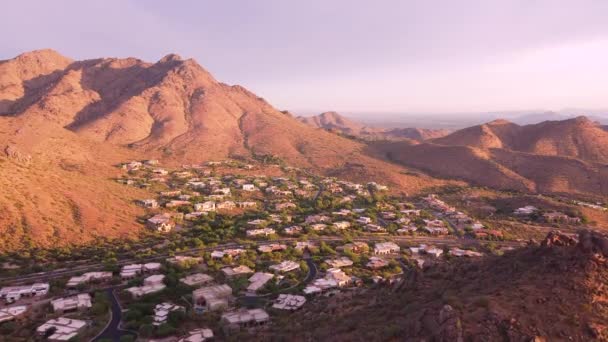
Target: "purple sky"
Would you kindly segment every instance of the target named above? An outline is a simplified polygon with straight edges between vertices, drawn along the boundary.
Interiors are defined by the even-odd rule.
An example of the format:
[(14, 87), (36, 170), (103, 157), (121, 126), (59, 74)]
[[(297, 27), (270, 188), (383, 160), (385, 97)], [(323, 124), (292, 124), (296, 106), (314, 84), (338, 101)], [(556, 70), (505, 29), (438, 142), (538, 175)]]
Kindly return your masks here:
[(10, 58), (24, 51), (49, 47), (75, 59), (116, 56), (135, 56), (152, 62), (171, 52), (194, 58), (220, 80), (233, 84), (242, 84), (282, 109), (311, 112), (329, 110), (349, 112), (453, 112), (534, 109), (559, 109), (565, 107), (608, 108), (608, 1), (563, 0), (425, 1), (387, 0), (379, 1), (339, 0), (179, 1), (108, 0), (100, 1), (64, 0), (48, 1), (4, 0), (0, 17), (0, 59)]

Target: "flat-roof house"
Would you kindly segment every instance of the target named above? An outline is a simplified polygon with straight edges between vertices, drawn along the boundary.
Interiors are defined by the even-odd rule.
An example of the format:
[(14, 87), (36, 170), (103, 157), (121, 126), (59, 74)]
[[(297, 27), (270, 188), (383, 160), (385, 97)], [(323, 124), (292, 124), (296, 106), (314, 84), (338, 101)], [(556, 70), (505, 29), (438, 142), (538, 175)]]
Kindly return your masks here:
[(370, 224), (372, 221), (370, 217), (360, 216), (357, 220), (358, 223), (363, 224)]
[(56, 299), (50, 302), (52, 306), (54, 312), (62, 314), (68, 312), (82, 310), (90, 308), (92, 306), (91, 301), (91, 296), (87, 293), (82, 293), (74, 296), (63, 298)]
[(351, 223), (347, 221), (339, 221), (333, 223), (333, 227), (336, 229), (341, 230), (349, 228), (351, 225)]
[(351, 260), (347, 257), (340, 257), (336, 258), (330, 259), (325, 260), (325, 264), (326, 262), (331, 268), (335, 268), (348, 267), (353, 265), (353, 261)]
[(269, 269), (276, 272), (283, 273), (284, 273), (296, 270), (300, 268), (300, 264), (296, 262), (290, 260), (286, 260), (278, 264), (270, 266)]
[(354, 253), (364, 253), (368, 251), (369, 251), (369, 245), (365, 242), (360, 241), (356, 241), (354, 242), (345, 244), (340, 248), (345, 251), (350, 251)]
[(199, 328), (201, 329), (196, 329), (188, 332), (187, 336), (184, 337), (177, 341), (179, 342), (203, 342), (208, 340), (213, 339), (214, 335), (212, 330), (207, 328)]
[(258, 229), (251, 229), (246, 231), (246, 235), (250, 237), (259, 236), (267, 236), (271, 235), (276, 234), (276, 231), (274, 229), (270, 228), (262, 228)]
[(376, 243), (374, 249), (374, 254), (380, 255), (385, 254), (397, 253), (400, 251), (400, 247), (398, 245), (393, 242), (383, 242), (381, 243)]
[(125, 290), (130, 293), (133, 297), (138, 298), (150, 294), (162, 291), (166, 287), (163, 281), (165, 277), (164, 275), (153, 275), (144, 279), (143, 286), (137, 287), (132, 287)]
[(253, 269), (252, 271), (248, 266), (244, 265), (240, 265), (236, 267), (228, 267), (222, 268), (222, 272), (228, 277), (232, 277), (237, 276), (253, 273)]
[(287, 245), (274, 243), (273, 244), (263, 245), (258, 247), (258, 251), (263, 253), (267, 253), (277, 251), (285, 250), (287, 249)]
[(232, 288), (225, 284), (219, 285), (207, 286), (194, 290), (192, 295), (196, 312), (201, 312), (205, 310), (214, 311), (227, 308), (229, 302), (232, 298)]
[(254, 293), (266, 285), (267, 282), (274, 278), (274, 275), (270, 273), (262, 272), (256, 272), (248, 279), (250, 283), (248, 287), (247, 286), (247, 291), (250, 292)]
[(152, 324), (155, 326), (158, 326), (167, 322), (167, 319), (170, 313), (176, 311), (180, 311), (185, 312), (185, 307), (177, 305), (168, 302), (164, 302), (156, 305), (154, 309), (154, 320)]
[(194, 206), (195, 211), (207, 212), (216, 211), (216, 203), (213, 201), (205, 201), (207, 202), (197, 203)]
[(224, 201), (216, 204), (218, 205), (216, 206), (218, 210), (231, 210), (235, 208), (236, 208), (236, 203), (233, 201)]
[(310, 227), (311, 230), (316, 231), (322, 231), (326, 229), (327, 227), (327, 225), (322, 223), (315, 223), (317, 224), (312, 224)]
[(167, 213), (162, 213), (164, 214), (159, 214), (155, 215), (147, 220), (147, 226), (151, 229), (161, 232), (168, 232), (172, 230), (175, 226), (172, 220), (171, 215)]
[(158, 203), (155, 199), (144, 199), (139, 201), (138, 200), (138, 204), (143, 207), (146, 208), (158, 208), (159, 204)]
[(168, 263), (179, 266), (189, 265), (201, 263), (203, 258), (199, 257), (187, 256), (173, 256), (175, 257), (168, 258), (167, 261)]
[(245, 191), (255, 191), (256, 189), (255, 185), (253, 184), (243, 184), (242, 186), (242, 190)]
[(275, 301), (272, 307), (276, 309), (294, 311), (302, 307), (306, 303), (306, 299), (304, 296), (288, 294), (280, 294), (278, 298)]
[(21, 318), (24, 317), (28, 309), (28, 307), (24, 305), (17, 305), (19, 306), (15, 306), (0, 308), (0, 324), (5, 322), (10, 321), (16, 320)]
[(253, 208), (257, 207), (257, 203), (253, 201), (240, 201), (242, 202), (237, 202), (237, 207), (242, 208)]
[(180, 279), (181, 282), (189, 286), (194, 287), (206, 284), (214, 280), (213, 279), (212, 277), (206, 274), (200, 273), (194, 273), (196, 274), (192, 274)]
[(378, 257), (372, 256), (371, 258), (370, 256), (368, 263), (365, 265), (369, 268), (374, 269), (378, 269), (383, 268), (389, 265), (389, 262), (386, 260)]
[(240, 254), (246, 252), (245, 249), (237, 248), (233, 249), (217, 250), (211, 253), (211, 257), (215, 259), (220, 259), (227, 255), (231, 256), (232, 257), (236, 257)]
[(221, 321), (224, 327), (227, 332), (233, 331), (237, 331), (241, 329), (254, 327), (263, 325), (267, 323), (270, 319), (268, 313), (262, 309), (240, 309), (235, 311), (224, 313), (221, 318)]
[(79, 276), (71, 277), (68, 281), (66, 285), (67, 288), (74, 288), (81, 284), (86, 284), (91, 282), (100, 281), (104, 281), (108, 280), (112, 278), (112, 272), (88, 272)]
[(36, 332), (39, 336), (43, 336), (52, 331), (52, 334), (48, 338), (49, 341), (68, 341), (76, 337), (80, 333), (84, 330), (87, 325), (85, 321), (60, 317), (61, 318), (52, 319), (37, 328)]
[(292, 226), (284, 228), (284, 233), (289, 235), (293, 235), (301, 233), (303, 230), (304, 229), (300, 226), (295, 225), (297, 226)]
[(46, 295), (50, 289), (50, 285), (47, 283), (33, 283), (35, 284), (18, 286), (4, 287), (0, 290), (0, 298), (4, 298), (7, 303), (12, 303), (22, 298), (23, 297), (42, 296)]

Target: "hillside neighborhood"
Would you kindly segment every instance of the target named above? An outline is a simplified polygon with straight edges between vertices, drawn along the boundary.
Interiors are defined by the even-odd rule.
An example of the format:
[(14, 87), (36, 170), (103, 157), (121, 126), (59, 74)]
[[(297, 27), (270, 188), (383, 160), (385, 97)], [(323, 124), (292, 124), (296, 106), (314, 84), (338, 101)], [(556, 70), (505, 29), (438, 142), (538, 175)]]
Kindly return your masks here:
[[(86, 337), (98, 341), (111, 340), (118, 336), (121, 340), (204, 341), (220, 336), (238, 336), (272, 324), (274, 317), (287, 315), (315, 301), (341, 292), (356, 293), (375, 287), (395, 287), (419, 271), (456, 258), (481, 258), (487, 254), (501, 253), (522, 245), (523, 241), (510, 241), (503, 231), (491, 228), (483, 221), (448, 203), (435, 193), (412, 199), (392, 194), (389, 188), (375, 182), (357, 183), (313, 175), (293, 167), (246, 163), (233, 160), (211, 162), (201, 165), (185, 165), (178, 169), (164, 167), (154, 160), (124, 162), (120, 167), (124, 173), (116, 181), (122, 184), (147, 190), (152, 196), (136, 201), (147, 213), (136, 220), (147, 228), (150, 241), (154, 241), (159, 251), (166, 250), (169, 255), (141, 254), (131, 263), (110, 262), (103, 267), (45, 281), (1, 287), (0, 326), (8, 334), (23, 333), (22, 327), (35, 327), (35, 334), (50, 341), (82, 340)], [(553, 210), (541, 212), (539, 208), (529, 205), (515, 209), (511, 214), (514, 220), (528, 219), (533, 216), (543, 223), (581, 224), (581, 220)], [(178, 239), (189, 242), (183, 248), (165, 249)]]

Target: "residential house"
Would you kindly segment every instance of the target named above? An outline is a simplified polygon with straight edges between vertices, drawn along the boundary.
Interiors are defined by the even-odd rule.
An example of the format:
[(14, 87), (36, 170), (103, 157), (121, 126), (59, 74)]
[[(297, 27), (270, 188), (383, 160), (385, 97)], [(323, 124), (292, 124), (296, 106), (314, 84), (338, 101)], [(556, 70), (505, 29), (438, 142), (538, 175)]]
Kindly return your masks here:
[(171, 264), (179, 266), (186, 266), (191, 265), (198, 264), (202, 262), (202, 258), (200, 257), (186, 256), (179, 256), (179, 255), (167, 259), (166, 261)]
[(251, 229), (246, 231), (246, 235), (249, 237), (262, 236), (267, 236), (271, 235), (276, 234), (276, 231), (274, 229), (270, 228), (263, 228), (259, 229)]
[(248, 287), (247, 286), (247, 291), (251, 293), (255, 293), (256, 292), (262, 288), (267, 284), (267, 282), (274, 278), (274, 275), (270, 273), (262, 272), (256, 272), (248, 279), (250, 283)]
[(363, 225), (370, 224), (371, 224), (372, 220), (370, 217), (369, 217), (362, 216), (357, 219), (357, 222)]
[(288, 235), (292, 235), (299, 234), (303, 231), (303, 228), (300, 226), (292, 226), (284, 228), (284, 233)]
[(154, 199), (142, 199), (144, 200), (139, 200), (138, 203), (141, 206), (145, 208), (158, 208), (159, 206), (158, 202)]
[(238, 265), (240, 266), (232, 267), (228, 267), (222, 268), (222, 272), (228, 277), (233, 277), (248, 274), (253, 273), (253, 269), (252, 271), (248, 266), (244, 265)]
[(331, 268), (335, 268), (348, 267), (353, 265), (353, 261), (351, 260), (347, 257), (338, 257), (336, 258), (330, 259), (326, 259), (325, 261)]
[(147, 220), (147, 226), (151, 229), (161, 232), (169, 232), (175, 227), (175, 223), (172, 220), (171, 215), (166, 213), (158, 214), (152, 217)]
[(343, 230), (349, 228), (351, 225), (351, 223), (347, 221), (339, 221), (333, 223), (333, 227), (338, 230)]
[(231, 312), (224, 313), (221, 317), (221, 322), (223, 325), (226, 332), (237, 331), (241, 329), (251, 328), (264, 325), (271, 319), (267, 312), (262, 309), (239, 309)]
[(0, 324), (4, 323), (5, 322), (16, 320), (23, 318), (28, 310), (28, 307), (24, 305), (20, 305), (18, 306), (13, 306), (0, 308)]
[(36, 329), (37, 336), (43, 336), (50, 334), (47, 338), (50, 341), (67, 341), (72, 340), (86, 328), (87, 324), (85, 321), (67, 318), (63, 317), (59, 317), (48, 321)]
[(167, 322), (168, 317), (171, 312), (180, 311), (185, 312), (186, 311), (184, 307), (167, 302), (165, 302), (156, 305), (154, 309), (154, 320), (152, 324), (155, 326), (159, 326)]
[(216, 211), (216, 203), (213, 201), (205, 201), (207, 202), (197, 203), (194, 206), (195, 211), (208, 212)]
[(214, 335), (212, 330), (207, 328), (199, 328), (201, 329), (197, 329), (189, 331), (187, 335), (179, 340), (177, 341), (180, 342), (202, 342), (207, 341), (213, 339)]
[(242, 186), (242, 190), (244, 191), (248, 191), (249, 192), (257, 190), (254, 184), (243, 184)]
[(388, 231), (384, 228), (378, 225), (374, 224), (368, 224), (365, 226), (365, 230), (372, 233), (384, 233)]
[(181, 282), (189, 286), (194, 287), (200, 286), (211, 282), (214, 281), (212, 277), (206, 274), (200, 273), (194, 273), (196, 274), (192, 274), (180, 279), (180, 283)]
[(51, 286), (47, 283), (35, 283), (31, 285), (14, 286), (8, 287), (3, 287), (0, 291), (0, 298), (3, 298), (7, 303), (11, 303), (15, 302), (23, 297), (38, 297), (45, 296), (48, 292)]
[(232, 249), (228, 249), (212, 251), (211, 256), (214, 259), (220, 259), (227, 255), (232, 257), (236, 257), (240, 254), (246, 252), (246, 250), (244, 249), (239, 248), (236, 248)]
[(255, 208), (257, 207), (257, 203), (252, 201), (243, 201), (241, 202), (237, 202), (237, 207), (247, 209), (251, 208)]
[(279, 244), (275, 243), (273, 244), (263, 245), (258, 247), (258, 251), (263, 253), (267, 253), (277, 251), (281, 251), (287, 249), (287, 246), (283, 244)]
[(167, 286), (163, 283), (165, 276), (163, 275), (153, 275), (144, 279), (143, 286), (127, 288), (126, 291), (130, 293), (134, 298), (138, 298), (146, 295), (162, 291)]
[(554, 211), (552, 212), (547, 212), (542, 215), (546, 222), (551, 223), (558, 223), (577, 224), (581, 223), (581, 219), (577, 217), (571, 217), (566, 214), (560, 212)]
[(306, 303), (306, 299), (304, 296), (288, 294), (280, 294), (278, 298), (275, 301), (272, 307), (276, 309), (283, 310), (294, 311), (302, 307)]
[(514, 215), (521, 216), (528, 216), (533, 214), (537, 212), (538, 210), (539, 209), (533, 206), (528, 205), (523, 207), (518, 208), (514, 211)]
[(285, 273), (296, 270), (300, 268), (300, 264), (296, 262), (288, 260), (287, 260), (278, 264), (270, 266), (269, 269), (273, 271), (281, 273)]
[(82, 310), (86, 309), (91, 308), (91, 296), (87, 293), (82, 293), (74, 296), (63, 298), (56, 299), (50, 302), (52, 306), (54, 312), (61, 314), (69, 312)]
[(386, 260), (378, 257), (372, 256), (371, 258), (370, 256), (368, 263), (365, 265), (369, 268), (374, 269), (378, 269), (383, 268), (389, 265), (389, 262)]
[(274, 207), (276, 211), (281, 211), (286, 210), (293, 209), (297, 208), (297, 205), (291, 202), (278, 202), (280, 203), (275, 203)]
[(67, 288), (74, 288), (81, 284), (85, 284), (96, 281), (106, 281), (112, 279), (112, 272), (88, 272), (79, 276), (71, 277), (68, 281), (66, 285)]
[(396, 244), (393, 242), (384, 242), (380, 243), (376, 243), (374, 249), (374, 254), (378, 255), (382, 255), (394, 253), (399, 253), (400, 251), (400, 247)]
[(165, 205), (166, 208), (173, 208), (191, 205), (191, 204), (189, 201), (185, 200), (172, 200), (168, 202)]
[(316, 223), (318, 224), (313, 224), (310, 226), (310, 230), (317, 231), (322, 231), (326, 229), (327, 227), (327, 225), (322, 223)]
[(225, 309), (227, 308), (229, 303), (232, 299), (232, 288), (225, 284), (220, 285), (215, 285), (204, 287), (194, 290), (192, 296), (196, 311), (201, 312), (206, 310), (211, 311), (215, 311)]
[(369, 250), (369, 246), (367, 243), (359, 241), (355, 241), (355, 242), (346, 244), (339, 249), (341, 249), (345, 251), (350, 251), (354, 253), (367, 253)]
[(232, 201), (225, 201), (217, 204), (217, 209), (220, 210), (231, 210), (236, 208), (236, 203)]

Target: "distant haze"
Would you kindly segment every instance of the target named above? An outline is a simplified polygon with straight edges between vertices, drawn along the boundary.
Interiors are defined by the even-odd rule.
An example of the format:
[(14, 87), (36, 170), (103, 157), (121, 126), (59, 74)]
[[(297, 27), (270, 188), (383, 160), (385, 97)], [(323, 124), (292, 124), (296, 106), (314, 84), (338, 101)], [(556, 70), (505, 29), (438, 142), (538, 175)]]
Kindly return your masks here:
[[(10, 58), (24, 51), (49, 47), (75, 59), (109, 56), (123, 57), (132, 56), (155, 62), (170, 51), (197, 60), (220, 80), (233, 84), (242, 84), (278, 107), (300, 113), (314, 113), (329, 110), (361, 114), (368, 119), (376, 118), (378, 113), (401, 113), (392, 117), (402, 119), (408, 113), (441, 113), (478, 113), (487, 118), (504, 111), (557, 111), (567, 108), (607, 109), (608, 56), (608, 1), (573, 0), (419, 1), (391, 0), (376, 2), (360, 0), (258, 1), (202, 1), (118, 0), (96, 1), (61, 0), (55, 1), (5, 0), (0, 15), (0, 59)], [(389, 114), (384, 120), (392, 120)]]

